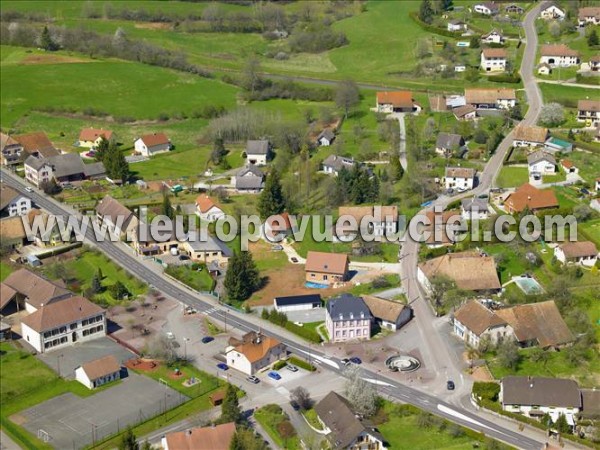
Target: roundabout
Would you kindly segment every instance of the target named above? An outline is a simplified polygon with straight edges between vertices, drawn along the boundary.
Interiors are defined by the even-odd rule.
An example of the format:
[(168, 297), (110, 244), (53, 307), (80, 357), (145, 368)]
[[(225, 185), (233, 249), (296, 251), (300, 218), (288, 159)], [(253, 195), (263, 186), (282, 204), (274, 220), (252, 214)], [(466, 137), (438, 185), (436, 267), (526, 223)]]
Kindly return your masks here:
[(397, 356), (392, 356), (386, 359), (385, 363), (386, 367), (392, 371), (411, 372), (417, 370), (420, 366), (420, 362), (418, 359), (408, 355), (395, 355)]

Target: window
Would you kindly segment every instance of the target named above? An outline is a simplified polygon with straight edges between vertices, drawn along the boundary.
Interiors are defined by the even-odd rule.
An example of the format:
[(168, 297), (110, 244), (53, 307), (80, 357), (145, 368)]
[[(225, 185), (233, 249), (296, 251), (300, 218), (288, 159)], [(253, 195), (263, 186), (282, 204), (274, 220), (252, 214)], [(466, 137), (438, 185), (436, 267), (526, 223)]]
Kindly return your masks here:
[(77, 323), (74, 323), (70, 324), (70, 330), (75, 330), (77, 327)]
[(82, 326), (84, 326), (88, 325), (89, 321), (88, 319), (84, 319), (82, 322)]
[(328, 275), (323, 275), (323, 280), (328, 280)]

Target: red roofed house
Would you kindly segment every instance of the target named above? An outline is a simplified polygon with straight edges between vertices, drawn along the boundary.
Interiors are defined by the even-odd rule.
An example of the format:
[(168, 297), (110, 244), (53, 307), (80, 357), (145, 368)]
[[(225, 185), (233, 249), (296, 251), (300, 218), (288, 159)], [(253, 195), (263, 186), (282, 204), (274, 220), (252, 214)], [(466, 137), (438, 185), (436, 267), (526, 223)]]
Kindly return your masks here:
[(103, 138), (109, 141), (113, 140), (114, 135), (112, 131), (108, 130), (89, 128), (84, 128), (80, 133), (78, 143), (78, 147), (96, 148), (100, 143)]
[(338, 282), (342, 282), (347, 279), (349, 262), (348, 255), (344, 254), (309, 251), (307, 257), (305, 265), (306, 281), (316, 283), (329, 285)]
[(561, 160), (561, 165), (563, 169), (567, 174), (572, 173), (577, 174), (579, 171), (578, 167), (570, 160), (566, 159)]
[(231, 367), (248, 375), (252, 375), (286, 356), (287, 352), (286, 345), (271, 337), (266, 336), (258, 332), (250, 331), (242, 337), (241, 341), (235, 338), (230, 339), (229, 344), (225, 351), (226, 355), (226, 363)]
[(566, 44), (549, 44), (547, 45), (542, 45), (540, 52), (540, 64), (546, 63), (552, 67), (567, 67), (574, 66), (579, 64), (579, 54), (577, 51), (570, 49)]
[(263, 226), (263, 231), (264, 235), (269, 241), (276, 242), (280, 242), (286, 236), (291, 234), (294, 230), (289, 214), (286, 212), (271, 216), (266, 219)]
[(588, 267), (594, 267), (598, 258), (598, 250), (593, 242), (589, 241), (579, 241), (577, 242), (565, 242), (561, 244), (554, 249), (554, 254), (557, 260), (564, 264), (567, 263), (572, 263), (582, 265)]
[(196, 214), (203, 220), (210, 222), (216, 221), (225, 216), (225, 212), (214, 203), (207, 195), (202, 195), (197, 197), (195, 204), (196, 206)]
[(532, 213), (544, 209), (559, 208), (559, 203), (553, 191), (551, 190), (540, 190), (528, 183), (526, 183), (520, 187), (514, 192), (509, 195), (504, 202), (504, 208), (509, 214), (518, 213), (524, 211), (527, 207)]
[(162, 438), (161, 445), (164, 450), (229, 450), (236, 431), (235, 423), (232, 422), (213, 426), (192, 428), (187, 430), (169, 433)]
[(422, 109), (414, 100), (411, 91), (394, 91), (390, 92), (386, 91), (381, 91), (377, 92), (376, 101), (376, 106), (377, 112), (383, 113), (402, 112), (418, 112)]
[(80, 366), (75, 369), (75, 379), (90, 389), (93, 389), (107, 383), (120, 379), (121, 365), (112, 354), (86, 363)]
[(154, 133), (150, 134), (144, 135), (134, 141), (135, 152), (145, 156), (150, 157), (155, 154), (171, 151), (171, 143), (165, 133)]

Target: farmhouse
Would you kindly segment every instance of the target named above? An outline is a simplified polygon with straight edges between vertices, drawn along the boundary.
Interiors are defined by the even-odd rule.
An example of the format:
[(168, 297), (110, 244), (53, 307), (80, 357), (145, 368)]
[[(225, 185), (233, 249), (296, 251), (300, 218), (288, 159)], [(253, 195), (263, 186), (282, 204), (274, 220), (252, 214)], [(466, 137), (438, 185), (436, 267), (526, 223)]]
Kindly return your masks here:
[(202, 220), (209, 222), (214, 222), (224, 217), (225, 217), (225, 212), (213, 202), (211, 198), (206, 195), (201, 195), (196, 198), (195, 204), (196, 208), (196, 213), (200, 218)]
[(274, 298), (274, 308), (279, 312), (284, 312), (304, 310), (308, 310), (317, 308), (321, 308), (323, 303), (320, 294), (308, 294), (306, 295), (286, 296)]
[(518, 125), (515, 129), (513, 135), (513, 146), (518, 147), (530, 147), (543, 146), (548, 138), (549, 132), (547, 128), (534, 126)]
[(467, 121), (468, 120), (473, 120), (477, 117), (476, 108), (472, 105), (463, 105), (465, 106), (455, 107), (452, 111), (456, 119), (460, 121), (461, 120)]
[(489, 16), (498, 14), (499, 10), (498, 6), (495, 2), (491, 1), (489, 2), (479, 3), (474, 5), (473, 7), (473, 11), (480, 14), (487, 15)]
[(597, 7), (592, 6), (588, 7), (583, 7), (579, 9), (578, 14), (578, 18), (579, 26), (581, 27), (585, 26), (589, 24), (596, 25), (600, 25), (600, 7), (596, 6)]
[(591, 124), (595, 126), (600, 124), (600, 100), (578, 100), (578, 111), (577, 120), (580, 122), (586, 122)]
[(114, 356), (110, 355), (88, 362), (80, 366), (75, 369), (75, 379), (90, 389), (93, 389), (116, 380), (120, 379), (121, 365)]
[(23, 146), (13, 138), (8, 135), (4, 133), (0, 133), (0, 141), (1, 165), (10, 167), (18, 164), (21, 160), (21, 154), (23, 151)]
[(108, 228), (115, 237), (119, 238), (122, 236), (129, 234), (130, 230), (138, 226), (139, 222), (134, 213), (115, 199), (109, 195), (106, 195), (98, 204), (96, 207), (96, 215), (99, 222), (107, 224)]
[(331, 145), (335, 138), (335, 133), (330, 129), (324, 129), (317, 137), (317, 144), (320, 146), (329, 146)]
[(245, 334), (241, 340), (230, 338), (229, 345), (225, 351), (226, 361), (231, 367), (248, 375), (252, 375), (286, 356), (287, 350), (284, 344), (273, 338), (266, 336), (259, 332), (252, 331)]
[(500, 290), (501, 286), (493, 257), (483, 256), (475, 252), (462, 252), (458, 253), (447, 254), (424, 262), (418, 265), (417, 279), (428, 292), (431, 288), (431, 280), (439, 276), (443, 276), (449, 278), (455, 282), (456, 286), (461, 289), (478, 292), (494, 292)]
[(266, 165), (271, 155), (271, 146), (269, 140), (248, 140), (246, 146), (246, 158), (247, 164), (255, 165), (259, 166)]
[(466, 198), (461, 200), (461, 214), (464, 220), (471, 220), (475, 218), (479, 220), (487, 220), (489, 217), (489, 206), (487, 198), (471, 197), (473, 198)]
[(379, 91), (376, 96), (376, 110), (381, 113), (404, 112), (408, 113), (413, 112), (418, 112), (422, 109), (414, 100), (411, 91)]
[(93, 148), (97, 148), (103, 138), (108, 141), (112, 141), (114, 137), (112, 130), (107, 130), (91, 128), (86, 128), (80, 131), (79, 139), (77, 145), (80, 147)]
[(21, 216), (26, 214), (31, 210), (32, 206), (31, 199), (7, 185), (3, 183), (0, 186), (0, 217), (2, 218), (6, 217)]
[(326, 302), (326, 314), (325, 323), (331, 342), (342, 342), (354, 340), (370, 340), (371, 322), (372, 316), (363, 298), (345, 293)]
[(106, 335), (106, 324), (105, 311), (101, 308), (83, 297), (73, 296), (46, 304), (42, 304), (36, 311), (23, 318), (21, 322), (23, 339), (36, 350), (41, 353), (78, 342), (92, 340)]
[(568, 67), (578, 65), (580, 61), (578, 52), (569, 48), (566, 44), (549, 44), (547, 45), (542, 45), (540, 52), (540, 64), (547, 64), (554, 68), (555, 67)]
[(457, 134), (448, 133), (444, 132), (439, 132), (436, 142), (436, 147), (435, 151), (439, 154), (447, 157), (456, 154), (462, 156), (463, 152), (465, 149), (465, 141), (463, 137)]
[(595, 266), (598, 258), (598, 250), (593, 242), (589, 241), (580, 241), (576, 242), (565, 242), (554, 248), (554, 255), (558, 261), (564, 264), (571, 263), (589, 267)]
[(26, 134), (13, 136), (13, 139), (19, 143), (22, 148), (22, 153), (33, 156), (47, 158), (59, 155), (60, 151), (56, 149), (52, 143), (44, 132), (35, 132)]
[(549, 414), (554, 423), (560, 415), (564, 415), (567, 421), (571, 426), (575, 425), (576, 416), (582, 408), (582, 400), (579, 388), (575, 381), (568, 379), (522, 376), (508, 376), (501, 379), (499, 398), (503, 410), (535, 418), (539, 418), (545, 414)]
[(362, 297), (369, 310), (374, 321), (379, 325), (381, 329), (387, 329), (392, 331), (396, 331), (411, 320), (413, 312), (411, 308), (397, 301), (392, 301), (374, 296), (366, 295)]
[(512, 327), (492, 311), (476, 300), (472, 300), (465, 303), (454, 313), (453, 328), (454, 333), (460, 338), (464, 340), (466, 344), (474, 348), (478, 348), (482, 337), (488, 338), (492, 344), (496, 344), (506, 338), (514, 336)]
[(497, 30), (495, 29), (488, 33), (483, 35), (481, 39), (482, 43), (491, 44), (502, 44), (506, 41), (505, 40), (504, 36)]
[(236, 173), (232, 180), (232, 183), (238, 192), (259, 193), (264, 187), (264, 173), (254, 165), (249, 164)]
[[(360, 229), (363, 219), (368, 225), (368, 231), (372, 233), (376, 236), (388, 236), (394, 233), (398, 230), (398, 210), (397, 206), (354, 206), (350, 207), (339, 207), (339, 217), (346, 216), (352, 217), (356, 222), (356, 228), (350, 231), (356, 232)], [(344, 229), (337, 229), (338, 234), (344, 233)]]
[(25, 161), (24, 166), (26, 179), (33, 184), (39, 187), (42, 183), (47, 182), (53, 179), (59, 183), (63, 183), (87, 180), (88, 179), (100, 179), (105, 177), (105, 169), (103, 163), (99, 162), (90, 164), (85, 164), (79, 154), (75, 153), (68, 153), (46, 158), (38, 158), (30, 155)]
[(507, 212), (511, 214), (519, 213), (527, 209), (534, 212), (546, 209), (558, 208), (559, 204), (553, 190), (539, 190), (527, 182), (512, 193), (508, 195), (504, 202), (504, 207)]
[(445, 183), (446, 189), (456, 189), (460, 191), (465, 190), (473, 189), (475, 182), (476, 170), (471, 168), (455, 167), (446, 167), (445, 172)]
[(557, 163), (554, 157), (548, 153), (542, 150), (538, 150), (528, 155), (527, 159), (529, 176), (539, 180), (544, 175), (554, 175), (557, 171)]
[(562, 20), (566, 17), (566, 13), (564, 9), (560, 8), (557, 4), (552, 3), (544, 8), (540, 11), (540, 17), (545, 20), (554, 20), (552, 19)]
[(447, 30), (452, 32), (459, 31), (467, 30), (467, 24), (464, 22), (460, 20), (456, 19), (453, 19), (448, 22), (447, 26)]
[(72, 296), (73, 294), (62, 286), (48, 280), (37, 273), (24, 269), (19, 269), (8, 276), (2, 283), (3, 287), (6, 286), (16, 293), (13, 298), (2, 298), (1, 308), (4, 308), (10, 301), (15, 300), (15, 304), (17, 310), (25, 308), (28, 313), (32, 313), (38, 310), (44, 305), (48, 305), (58, 301)]
[(320, 284), (329, 285), (346, 281), (348, 274), (349, 259), (347, 254), (332, 253), (309, 251), (307, 255), (305, 266), (305, 275), (306, 281)]
[(317, 417), (323, 428), (329, 442), (329, 448), (334, 450), (351, 449), (386, 450), (384, 437), (368, 422), (362, 419), (360, 415), (356, 413), (351, 404), (346, 399), (335, 392), (331, 391), (318, 403), (314, 407)]
[(342, 169), (351, 170), (358, 162), (353, 159), (335, 155), (329, 155), (322, 163), (322, 168), (324, 173), (328, 174), (332, 174), (337, 176)]
[(184, 431), (171, 432), (162, 437), (161, 443), (163, 450), (229, 450), (236, 432), (236, 427), (234, 422), (227, 423), (203, 427), (196, 427), (188, 429)]
[(481, 58), (480, 65), (481, 69), (488, 72), (493, 71), (505, 71), (507, 62), (507, 51), (502, 48), (484, 48), (481, 53)]
[(510, 109), (516, 105), (516, 94), (514, 89), (500, 88), (502, 89), (493, 89), (467, 88), (465, 92), (466, 103), (471, 105), (478, 109)]
[(171, 143), (166, 134), (161, 132), (162, 133), (154, 133), (141, 136), (134, 141), (135, 152), (143, 156), (150, 157), (156, 154), (171, 151)]

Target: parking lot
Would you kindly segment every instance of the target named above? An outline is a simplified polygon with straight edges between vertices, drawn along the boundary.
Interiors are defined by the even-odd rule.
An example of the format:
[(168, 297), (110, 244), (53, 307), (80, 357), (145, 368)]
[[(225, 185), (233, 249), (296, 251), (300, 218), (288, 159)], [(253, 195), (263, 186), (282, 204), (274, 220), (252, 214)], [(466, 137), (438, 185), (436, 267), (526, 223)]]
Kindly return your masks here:
[(82, 398), (70, 393), (61, 395), (22, 412), (14, 420), (36, 436), (46, 441), (55, 448), (63, 450), (81, 448), (125, 428), (130, 424), (134, 424), (163, 412), (176, 406), (186, 400), (186, 396), (149, 378), (130, 372), (129, 376), (116, 385), (89, 397)]

